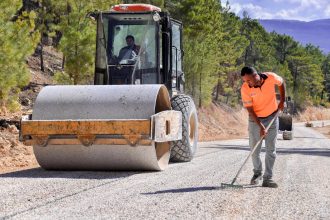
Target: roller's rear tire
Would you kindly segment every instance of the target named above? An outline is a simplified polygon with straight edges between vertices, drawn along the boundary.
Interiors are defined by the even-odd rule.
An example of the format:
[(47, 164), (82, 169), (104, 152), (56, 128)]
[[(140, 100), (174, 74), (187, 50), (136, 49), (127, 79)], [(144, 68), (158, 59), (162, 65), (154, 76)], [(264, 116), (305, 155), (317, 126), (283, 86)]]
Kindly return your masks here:
[(283, 140), (292, 140), (293, 138), (293, 127), (292, 116), (288, 114), (284, 113), (279, 116), (279, 130), (284, 132), (283, 133), (282, 136), (283, 136)]
[(171, 99), (172, 110), (182, 111), (182, 140), (175, 141), (171, 142), (171, 153), (170, 162), (188, 162), (192, 160), (197, 150), (198, 132), (198, 124), (197, 111), (195, 105), (193, 101), (189, 96), (185, 95), (177, 95)]
[(292, 131), (292, 116), (288, 114), (287, 114), (284, 113), (279, 116), (279, 130), (284, 131)]

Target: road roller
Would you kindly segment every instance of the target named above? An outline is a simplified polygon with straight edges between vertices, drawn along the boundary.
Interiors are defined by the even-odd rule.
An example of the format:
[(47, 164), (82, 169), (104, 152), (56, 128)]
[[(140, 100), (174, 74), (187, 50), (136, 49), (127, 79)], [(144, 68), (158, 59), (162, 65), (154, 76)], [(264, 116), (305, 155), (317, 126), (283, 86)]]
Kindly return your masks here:
[(20, 139), (24, 144), (33, 146), (35, 156), (41, 167), (48, 170), (163, 170), (167, 168), (169, 161), (178, 162), (188, 162), (192, 160), (197, 150), (198, 128), (198, 121), (196, 108), (191, 97), (184, 94), (184, 74), (182, 66), (183, 55), (182, 40), (182, 23), (170, 17), (168, 13), (155, 6), (146, 4), (120, 4), (112, 7), (109, 11), (88, 13), (88, 17), (96, 21), (96, 45), (94, 85), (54, 85), (44, 87), (38, 95), (34, 105), (32, 114), (22, 117), (20, 133)]

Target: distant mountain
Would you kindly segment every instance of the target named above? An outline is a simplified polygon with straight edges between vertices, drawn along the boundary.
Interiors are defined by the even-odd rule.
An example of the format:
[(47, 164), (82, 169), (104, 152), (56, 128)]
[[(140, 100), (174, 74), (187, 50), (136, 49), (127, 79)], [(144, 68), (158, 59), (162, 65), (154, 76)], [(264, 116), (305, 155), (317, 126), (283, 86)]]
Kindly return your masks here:
[(307, 22), (303, 21), (293, 20), (279, 20), (275, 19), (265, 20), (261, 19), (259, 21), (262, 26), (269, 32), (274, 31), (280, 34), (285, 34), (293, 37), (297, 41), (304, 45), (310, 43), (316, 46), (319, 46), (321, 50), (325, 53), (330, 53), (330, 19), (324, 19)]

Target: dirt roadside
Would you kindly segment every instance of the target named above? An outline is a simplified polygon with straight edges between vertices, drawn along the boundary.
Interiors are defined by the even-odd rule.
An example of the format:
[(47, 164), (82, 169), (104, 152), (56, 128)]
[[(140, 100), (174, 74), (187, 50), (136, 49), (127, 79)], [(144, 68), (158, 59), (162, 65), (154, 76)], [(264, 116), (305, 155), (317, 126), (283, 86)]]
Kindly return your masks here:
[(15, 125), (11, 125), (7, 128), (1, 128), (0, 131), (1, 135), (0, 136), (0, 173), (25, 169), (34, 167), (38, 167), (38, 164), (34, 156), (32, 147), (23, 145), (18, 139), (18, 130)]
[(330, 138), (330, 125), (322, 127), (314, 127), (313, 129), (321, 133), (327, 137)]
[(47, 85), (53, 84), (52, 76), (58, 71), (62, 71), (62, 54), (57, 52), (52, 46), (44, 46), (43, 54), (44, 60), (44, 71), (40, 71), (40, 58), (38, 54), (34, 54), (27, 59), (29, 70), (31, 74), (30, 83), (22, 89), (19, 95), (19, 100), (21, 105), (21, 109), (14, 113), (0, 113), (0, 173), (20, 170), (39, 166), (34, 156), (32, 147), (23, 145), (19, 140), (18, 124), (22, 116), (22, 115), (31, 114), (34, 102), (38, 94), (43, 87)]
[[(312, 107), (307, 108), (304, 113), (299, 113), (297, 117), (296, 116), (295, 121), (303, 122), (307, 122), (321, 120), (330, 120), (330, 109), (322, 108), (320, 108), (312, 106)], [(323, 126), (322, 124), (322, 127), (313, 127), (313, 129), (321, 133), (327, 137), (330, 138), (330, 126)]]

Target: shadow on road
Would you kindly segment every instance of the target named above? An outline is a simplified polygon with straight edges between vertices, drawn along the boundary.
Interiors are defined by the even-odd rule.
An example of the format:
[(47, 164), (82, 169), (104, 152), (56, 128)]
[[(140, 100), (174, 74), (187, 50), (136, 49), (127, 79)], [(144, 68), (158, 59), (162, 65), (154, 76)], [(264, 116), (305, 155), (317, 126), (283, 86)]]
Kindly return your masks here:
[(164, 190), (146, 193), (140, 193), (143, 195), (153, 195), (158, 194), (177, 193), (189, 193), (201, 191), (206, 191), (225, 190), (230, 190), (239, 191), (244, 189), (262, 187), (258, 185), (243, 184), (245, 185), (239, 185), (243, 187), (241, 188), (235, 187), (231, 187), (225, 186), (227, 187), (221, 186), (213, 186), (197, 187), (193, 187), (174, 189)]
[[(30, 169), (19, 171), (11, 172), (3, 174), (0, 174), (0, 178), (52, 178), (75, 179), (114, 179), (128, 177), (142, 172), (129, 172), (120, 171), (116, 172), (112, 171), (113, 172), (105, 171), (53, 171), (45, 170), (41, 168), (32, 168), (34, 169)], [(147, 173), (149, 172), (144, 172), (142, 173)]]
[[(330, 157), (330, 148), (277, 148), (277, 154), (298, 154), (316, 156), (321, 156)], [(233, 150), (237, 150), (250, 151), (250, 149), (248, 146), (236, 145), (225, 145), (218, 144), (208, 147), (203, 147), (205, 148), (209, 148), (213, 149), (218, 148), (216, 149)], [(262, 148), (262, 152), (265, 152), (265, 148), (263, 146)]]
[(295, 138), (300, 139), (326, 139), (324, 140), (328, 139), (330, 138), (326, 138), (312, 137), (303, 137), (305, 136), (301, 137), (296, 137), (295, 135), (294, 139), (297, 139)]
[(174, 193), (185, 193), (201, 191), (206, 191), (219, 190), (223, 189), (222, 187), (218, 186), (210, 186), (206, 187), (191, 187), (187, 188), (173, 189), (159, 191), (146, 193), (142, 193), (140, 194), (147, 195), (159, 194)]

